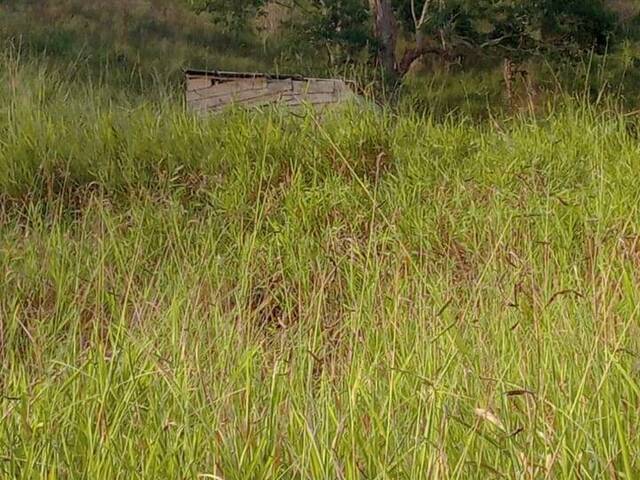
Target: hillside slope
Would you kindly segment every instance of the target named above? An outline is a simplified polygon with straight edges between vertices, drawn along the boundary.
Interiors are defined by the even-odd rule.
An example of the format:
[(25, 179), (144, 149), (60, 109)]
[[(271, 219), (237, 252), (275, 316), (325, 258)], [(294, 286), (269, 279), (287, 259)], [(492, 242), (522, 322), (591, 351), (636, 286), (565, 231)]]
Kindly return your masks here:
[(197, 15), (180, 2), (173, 0), (51, 0), (36, 1), (18, 0), (9, 4), (0, 2), (0, 40), (18, 46), (22, 54), (66, 62), (87, 63), (98, 68), (113, 68), (152, 74), (171, 75), (186, 66), (242, 70), (266, 69), (271, 63), (272, 55), (249, 34), (242, 37), (223, 32), (205, 15)]

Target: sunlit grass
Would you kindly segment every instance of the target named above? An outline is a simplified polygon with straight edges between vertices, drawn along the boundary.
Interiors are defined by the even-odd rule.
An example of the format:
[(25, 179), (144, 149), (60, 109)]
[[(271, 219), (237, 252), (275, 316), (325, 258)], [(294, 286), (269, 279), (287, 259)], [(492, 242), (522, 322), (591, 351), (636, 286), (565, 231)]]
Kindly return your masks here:
[(0, 110), (0, 473), (8, 478), (354, 478), (629, 478), (639, 475), (639, 299), (640, 243), (637, 173), (640, 169), (639, 146), (624, 118), (577, 106), (562, 107), (545, 119), (522, 118), (478, 126), (461, 120), (439, 123), (415, 115), (356, 108), (322, 116), (237, 111), (205, 120), (186, 113), (172, 95), (150, 101), (73, 83), (6, 60), (3, 68)]
[[(4, 47), (12, 43), (19, 46), (25, 56), (36, 57), (53, 65), (80, 64), (96, 76), (99, 71), (108, 70), (110, 82), (137, 88), (141, 77), (144, 83), (158, 75), (178, 80), (181, 72), (186, 67), (253, 71), (267, 69), (279, 52), (271, 42), (267, 45), (261, 43), (255, 34), (249, 31), (230, 33), (214, 23), (210, 16), (197, 14), (189, 7), (194, 3), (169, 0), (41, 0), (36, 2), (29, 0), (14, 0), (0, 3), (0, 41)], [(135, 72), (136, 77), (128, 78), (131, 72)]]

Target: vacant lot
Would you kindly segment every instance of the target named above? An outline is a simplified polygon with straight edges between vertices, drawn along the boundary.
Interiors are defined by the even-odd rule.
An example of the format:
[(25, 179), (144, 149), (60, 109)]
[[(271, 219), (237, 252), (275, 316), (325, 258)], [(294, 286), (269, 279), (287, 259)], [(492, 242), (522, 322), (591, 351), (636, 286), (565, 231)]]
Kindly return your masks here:
[(70, 83), (53, 73), (7, 59), (0, 71), (0, 395), (0, 476), (11, 478), (207, 478), (228, 479), (638, 478), (640, 378), (640, 211), (640, 150), (634, 120), (569, 103), (543, 119), (523, 118), (478, 126), (463, 120), (436, 122), (410, 114), (352, 108), (323, 117), (234, 112), (204, 120), (191, 116), (170, 96), (132, 99), (102, 87)]

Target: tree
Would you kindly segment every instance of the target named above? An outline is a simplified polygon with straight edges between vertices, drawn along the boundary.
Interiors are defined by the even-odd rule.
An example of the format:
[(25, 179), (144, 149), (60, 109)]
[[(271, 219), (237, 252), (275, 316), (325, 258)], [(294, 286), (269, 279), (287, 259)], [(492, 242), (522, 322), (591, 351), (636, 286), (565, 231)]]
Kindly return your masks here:
[(413, 45), (406, 50), (398, 66), (400, 73), (405, 72), (413, 61), (427, 53), (445, 52), (461, 46), (486, 51), (518, 61), (535, 54), (563, 56), (574, 55), (588, 49), (604, 50), (615, 28), (614, 16), (607, 8), (604, 0), (419, 0), (396, 0), (395, 7), (400, 22), (406, 31), (413, 31)]
[(246, 29), (248, 21), (260, 13), (262, 8), (268, 3), (268, 0), (189, 0), (191, 7), (197, 11), (206, 11), (212, 14), (215, 20), (219, 23), (224, 25), (233, 31), (240, 31)]
[(397, 73), (396, 64), (396, 56), (397, 24), (395, 14), (391, 4), (391, 0), (369, 0), (369, 4), (374, 22), (374, 33), (379, 45), (379, 56), (381, 64), (388, 76), (393, 76)]
[[(368, 36), (363, 34), (363, 26), (371, 30), (376, 48), (378, 60), (388, 77), (392, 78), (405, 72), (402, 64), (406, 63), (406, 52), (402, 62), (398, 63), (396, 56), (397, 50), (397, 43), (400, 27), (397, 18), (397, 13), (403, 9), (403, 3), (411, 6), (410, 10), (413, 14), (415, 38), (417, 47), (415, 50), (416, 56), (421, 49), (423, 26), (427, 20), (432, 0), (420, 0), (419, 10), (414, 0), (387, 0), (357, 0), (312, 0), (311, 4), (317, 13), (311, 20), (322, 26), (321, 29), (305, 26), (307, 32), (322, 32), (325, 39), (340, 39), (343, 45), (349, 44), (362, 47), (365, 40), (369, 40)], [(368, 27), (370, 18), (371, 23)], [(348, 17), (349, 21), (345, 22)]]
[[(588, 49), (603, 50), (606, 46), (615, 27), (614, 16), (607, 9), (604, 0), (188, 0), (198, 9), (211, 12), (216, 20), (237, 31), (246, 31), (250, 20), (261, 13), (270, 1), (290, 7), (292, 21), (288, 23), (306, 43), (339, 47), (342, 52), (353, 52), (374, 45), (379, 63), (390, 77), (403, 76), (416, 60), (430, 53), (448, 58), (457, 55), (456, 50), (478, 50), (519, 62), (533, 55), (555, 55), (560, 58), (567, 58)], [(407, 46), (402, 52), (398, 52), (398, 38), (402, 38)]]
[(292, 8), (296, 6), (304, 13), (302, 20), (298, 19), (288, 22), (288, 26), (296, 33), (295, 37), (311, 44), (313, 48), (327, 48), (331, 57), (332, 61), (336, 58), (343, 60), (354, 56), (368, 48), (372, 42), (370, 14), (366, 6), (366, 0), (312, 0), (302, 7), (297, 3), (289, 4)]
[(442, 10), (443, 4), (443, 0), (419, 0), (396, 0), (396, 6), (399, 16), (405, 27), (409, 31), (413, 33), (413, 46), (408, 47), (405, 51), (400, 62), (397, 66), (398, 73), (404, 75), (413, 63), (416, 60), (430, 51), (435, 51), (435, 47), (428, 42), (429, 37), (434, 35), (429, 35), (429, 27), (434, 17), (434, 12)]

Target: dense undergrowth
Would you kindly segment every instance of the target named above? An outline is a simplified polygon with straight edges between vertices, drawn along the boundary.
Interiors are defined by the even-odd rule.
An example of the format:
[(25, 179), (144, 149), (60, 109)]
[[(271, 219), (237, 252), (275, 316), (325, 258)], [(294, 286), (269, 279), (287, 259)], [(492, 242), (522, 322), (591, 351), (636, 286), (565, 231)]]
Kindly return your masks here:
[(640, 368), (638, 276), (640, 272), (639, 145), (632, 118), (571, 102), (539, 117), (524, 116), (479, 124), (459, 119), (438, 122), (409, 112), (356, 107), (323, 115), (233, 111), (207, 119), (188, 114), (172, 92), (148, 97), (66, 79), (62, 73), (8, 59), (1, 70), (0, 127), (0, 473), (8, 478), (521, 478), (636, 478), (638, 471)]

